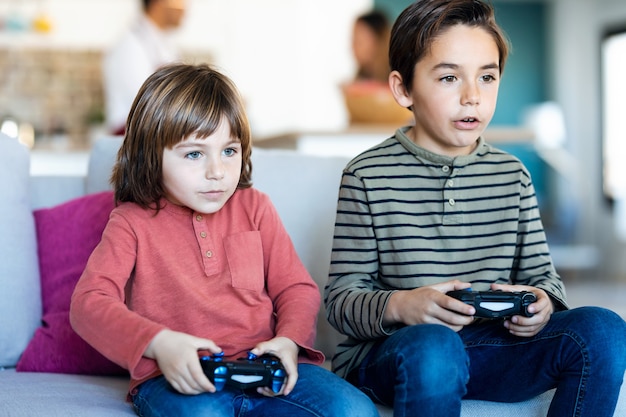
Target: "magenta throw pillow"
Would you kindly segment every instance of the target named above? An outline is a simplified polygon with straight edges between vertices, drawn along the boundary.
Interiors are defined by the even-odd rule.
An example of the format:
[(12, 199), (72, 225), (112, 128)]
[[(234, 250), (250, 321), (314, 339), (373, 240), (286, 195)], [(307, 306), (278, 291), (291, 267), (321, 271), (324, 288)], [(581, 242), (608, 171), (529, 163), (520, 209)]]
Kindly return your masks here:
[(51, 208), (39, 209), (34, 212), (38, 244), (38, 252), (41, 282), (43, 313), (41, 325), (36, 331), (16, 366), (17, 371), (105, 375), (120, 375), (128, 372), (100, 354), (74, 332), (69, 321), (69, 311), (71, 296), (91, 253), (100, 241), (102, 234), (114, 205), (113, 192), (107, 191), (81, 197)]

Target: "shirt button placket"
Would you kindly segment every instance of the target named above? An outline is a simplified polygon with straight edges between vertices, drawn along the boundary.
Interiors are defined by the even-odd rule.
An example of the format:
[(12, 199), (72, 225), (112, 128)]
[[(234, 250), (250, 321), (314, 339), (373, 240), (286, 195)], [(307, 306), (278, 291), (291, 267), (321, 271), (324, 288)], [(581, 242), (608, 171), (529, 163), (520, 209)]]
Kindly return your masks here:
[[(445, 212), (448, 213), (448, 210), (453, 208), (457, 204), (453, 197), (453, 193), (452, 189), (455, 183), (454, 179), (449, 178), (445, 180), (443, 192), (444, 200), (446, 203), (446, 208)], [(454, 174), (457, 170), (453, 170), (449, 165), (445, 165), (441, 167), (443, 172), (450, 175)]]
[(441, 167), (442, 171), (447, 175), (442, 185), (443, 202), (443, 225), (447, 224), (452, 225), (462, 223), (462, 208), (456, 198), (458, 196), (455, 190), (459, 186), (459, 182), (457, 181), (460, 170), (459, 168), (455, 168), (449, 164)]
[[(448, 191), (453, 188), (454, 182), (454, 180), (450, 179), (448, 179), (446, 183), (448, 190), (446, 193), (446, 194), (451, 195), (452, 193), (452, 191)], [(455, 198), (449, 197), (448, 199), (448, 203), (450, 206), (454, 206), (456, 203), (454, 199)]]
[[(195, 220), (198, 222), (202, 222), (203, 218), (204, 217), (200, 214), (198, 214), (195, 216)], [(207, 236), (207, 232), (205, 231), (201, 231), (199, 234), (199, 236), (203, 239), (205, 239)]]
[[(213, 257), (214, 254), (213, 251), (206, 248), (206, 245), (210, 244), (210, 241), (207, 241), (208, 235), (207, 231), (203, 230), (202, 230), (198, 233), (199, 237), (205, 242), (201, 242), (200, 245), (203, 249), (202, 249), (204, 253), (205, 258), (209, 259)], [(200, 223), (204, 220), (203, 215), (199, 214), (196, 214), (195, 217), (196, 222)]]

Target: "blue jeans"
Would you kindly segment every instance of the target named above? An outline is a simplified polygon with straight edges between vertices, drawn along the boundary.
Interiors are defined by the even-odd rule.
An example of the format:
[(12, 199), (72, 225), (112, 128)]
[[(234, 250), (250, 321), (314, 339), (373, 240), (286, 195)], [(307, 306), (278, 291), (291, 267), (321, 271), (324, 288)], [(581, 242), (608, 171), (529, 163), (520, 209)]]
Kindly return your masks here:
[(476, 399), (501, 402), (516, 402), (529, 399), (551, 389), (557, 388), (547, 416), (606, 417), (613, 416), (626, 368), (626, 322), (610, 310), (593, 307), (584, 307), (553, 314), (548, 324), (539, 334), (530, 338), (517, 337), (508, 333), (500, 320), (484, 321), (468, 326), (457, 333), (441, 325), (418, 325), (403, 328), (379, 343), (357, 369), (348, 378), (374, 400), (394, 407), (394, 417), (428, 416), (447, 417), (460, 415), (461, 399)]
[(185, 395), (176, 392), (162, 376), (146, 381), (138, 387), (138, 391), (132, 398), (134, 409), (139, 416), (181, 416), (190, 417), (199, 416), (222, 417), (264, 416), (271, 417), (346, 417), (350, 416), (369, 417), (378, 417), (377, 409), (368, 397), (344, 380), (325, 369), (315, 365), (301, 364), (298, 367), (299, 378), (293, 391), (288, 396), (266, 397), (259, 394), (253, 389), (243, 390), (227, 388), (213, 394)]

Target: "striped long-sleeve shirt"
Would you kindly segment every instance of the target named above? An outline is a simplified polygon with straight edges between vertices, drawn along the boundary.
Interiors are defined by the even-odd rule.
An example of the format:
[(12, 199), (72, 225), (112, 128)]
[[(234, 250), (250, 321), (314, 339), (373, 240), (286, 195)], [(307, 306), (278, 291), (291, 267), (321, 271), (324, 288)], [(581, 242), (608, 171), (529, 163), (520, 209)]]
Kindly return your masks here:
[(480, 137), (477, 147), (471, 154), (452, 158), (432, 153), (416, 145), (405, 134), (407, 128), (402, 128), (392, 137), (359, 155), (348, 164), (343, 173), (339, 194), (329, 280), (324, 292), (328, 318), (334, 328), (349, 337), (338, 348), (333, 361), (333, 370), (344, 377), (361, 362), (377, 339), (388, 336), (394, 329), (382, 327), (382, 318), (388, 299), (394, 291), (419, 287), (456, 279), (472, 283), (473, 290), (486, 290), (492, 282), (534, 286), (548, 292), (558, 309), (567, 308), (563, 284), (552, 263), (538, 208), (534, 189), (528, 171), (518, 159), (487, 144)]

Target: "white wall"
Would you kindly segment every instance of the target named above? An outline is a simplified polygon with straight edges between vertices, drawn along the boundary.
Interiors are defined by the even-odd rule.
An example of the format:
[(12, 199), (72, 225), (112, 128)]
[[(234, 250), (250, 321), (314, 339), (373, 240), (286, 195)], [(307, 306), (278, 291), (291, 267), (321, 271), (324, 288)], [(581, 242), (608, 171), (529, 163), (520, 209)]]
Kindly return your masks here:
[[(217, 65), (234, 80), (244, 95), (254, 131), (258, 135), (281, 133), (287, 130), (335, 130), (347, 126), (347, 116), (337, 87), (342, 82), (350, 78), (354, 70), (350, 47), (351, 24), (354, 18), (372, 5), (372, 0), (262, 0), (187, 0), (188, 8), (184, 24), (177, 36), (182, 48), (209, 53)], [(132, 21), (140, 9), (138, 0), (0, 0), (0, 17), (13, 16), (17, 13), (25, 19), (32, 19), (37, 13), (46, 12), (55, 29), (48, 35), (0, 32), (0, 47), (35, 47), (103, 49), (108, 47)]]

